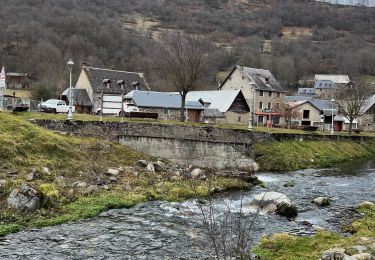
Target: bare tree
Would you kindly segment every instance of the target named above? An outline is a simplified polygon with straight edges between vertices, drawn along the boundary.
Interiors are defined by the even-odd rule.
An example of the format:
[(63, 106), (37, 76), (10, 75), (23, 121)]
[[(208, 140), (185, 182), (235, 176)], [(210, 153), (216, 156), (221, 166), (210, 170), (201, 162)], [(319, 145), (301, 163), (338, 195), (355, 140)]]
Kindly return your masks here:
[(335, 96), (336, 102), (338, 106), (339, 113), (349, 120), (349, 134), (353, 133), (352, 132), (352, 126), (354, 119), (362, 115), (362, 111), (361, 109), (374, 90), (368, 84), (362, 83), (354, 83), (350, 82), (350, 83), (343, 87), (338, 88), (335, 92)]
[(200, 33), (190, 34), (180, 31), (166, 33), (163, 37), (163, 45), (161, 49), (157, 51), (158, 59), (160, 66), (160, 71), (162, 78), (166, 80), (172, 87), (180, 93), (182, 99), (180, 121), (185, 121), (185, 104), (187, 93), (198, 88), (200, 85), (207, 69), (207, 61), (208, 45), (204, 37)]
[(298, 108), (299, 102), (287, 102), (283, 99), (282, 98), (278, 98), (273, 100), (274, 107), (273, 107), (275, 111), (279, 112), (286, 120), (287, 124), (287, 128), (290, 129), (291, 127), (291, 123), (292, 119), (298, 119), (302, 118), (302, 115)]

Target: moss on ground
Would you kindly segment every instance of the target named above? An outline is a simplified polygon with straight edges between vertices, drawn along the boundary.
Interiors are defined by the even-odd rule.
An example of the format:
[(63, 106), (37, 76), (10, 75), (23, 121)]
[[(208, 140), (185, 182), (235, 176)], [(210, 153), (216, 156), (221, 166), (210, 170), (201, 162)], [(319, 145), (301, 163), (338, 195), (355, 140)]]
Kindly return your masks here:
[[(370, 251), (375, 239), (375, 206), (368, 206), (366, 207), (362, 207), (360, 210), (365, 216), (351, 224), (349, 228), (354, 233), (353, 236), (345, 237), (338, 234), (326, 231), (320, 231), (315, 235), (311, 237), (301, 237), (285, 234), (275, 234), (270, 237), (266, 237), (261, 240), (259, 245), (253, 250), (261, 259), (274, 260), (289, 260), (320, 259), (324, 251), (333, 248), (347, 248), (356, 245), (363, 245), (368, 247)], [(371, 253), (375, 253), (373, 249)]]
[[(154, 200), (179, 201), (197, 196), (203, 197), (213, 193), (227, 190), (248, 188), (249, 184), (237, 179), (213, 178), (211, 182), (186, 180), (178, 181), (171, 181), (166, 177), (159, 178), (156, 174), (147, 174), (141, 171), (135, 176), (132, 170), (126, 170), (118, 176), (116, 182), (110, 184), (109, 190), (102, 189), (99, 193), (92, 195), (86, 194), (85, 189), (76, 187), (73, 183), (78, 182), (94, 183), (93, 178), (100, 178), (108, 181), (109, 176), (105, 174), (108, 168), (131, 167), (140, 159), (153, 160), (155, 159), (135, 151), (125, 146), (93, 138), (81, 138), (55, 133), (34, 125), (22, 117), (5, 112), (0, 112), (0, 179), (6, 180), (5, 190), (0, 190), (0, 237), (25, 228), (53, 225), (95, 216), (101, 212), (112, 208), (129, 207), (142, 202)], [(14, 188), (18, 188), (24, 181), (36, 189), (47, 198), (47, 207), (43, 208), (32, 213), (24, 213), (8, 209), (6, 202), (6, 198)], [(34, 173), (33, 180), (27, 181), (27, 174)]]
[(345, 141), (336, 142), (334, 141), (305, 141), (303, 142), (295, 141), (257, 143), (255, 144), (256, 154), (256, 160), (259, 164), (262, 171), (289, 171), (310, 168), (316, 168), (333, 167), (331, 166), (345, 161), (357, 158), (371, 157), (375, 156), (375, 140), (361, 143)]

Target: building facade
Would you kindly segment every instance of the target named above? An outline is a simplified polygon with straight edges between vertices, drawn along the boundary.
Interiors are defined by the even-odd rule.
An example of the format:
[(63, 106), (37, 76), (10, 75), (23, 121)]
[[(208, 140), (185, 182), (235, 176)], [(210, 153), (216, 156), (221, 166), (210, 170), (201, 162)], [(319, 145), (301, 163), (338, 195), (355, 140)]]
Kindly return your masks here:
[(273, 125), (278, 125), (282, 124), (282, 115), (276, 111), (279, 104), (285, 97), (287, 92), (279, 83), (270, 71), (261, 69), (258, 69), (240, 66), (235, 66), (235, 67), (220, 86), (218, 90), (241, 90), (250, 109), (250, 119), (253, 125), (263, 126), (272, 121)]

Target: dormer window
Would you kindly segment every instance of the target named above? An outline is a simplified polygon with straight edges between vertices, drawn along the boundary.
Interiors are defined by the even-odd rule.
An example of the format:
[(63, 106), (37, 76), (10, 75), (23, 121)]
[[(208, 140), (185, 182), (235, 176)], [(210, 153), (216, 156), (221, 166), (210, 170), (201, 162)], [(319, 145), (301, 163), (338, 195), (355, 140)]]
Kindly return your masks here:
[(265, 83), (268, 84), (269, 84), (269, 78), (265, 78)]
[(108, 89), (112, 88), (111, 87), (111, 80), (109, 79), (104, 79), (103, 81), (103, 85)]

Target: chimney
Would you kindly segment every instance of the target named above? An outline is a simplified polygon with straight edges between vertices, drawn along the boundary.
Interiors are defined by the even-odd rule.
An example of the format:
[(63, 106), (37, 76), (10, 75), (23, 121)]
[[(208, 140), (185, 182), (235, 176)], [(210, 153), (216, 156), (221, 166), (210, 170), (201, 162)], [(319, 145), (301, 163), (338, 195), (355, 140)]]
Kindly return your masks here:
[(82, 68), (88, 71), (90, 66), (88, 63), (84, 62), (82, 64)]

